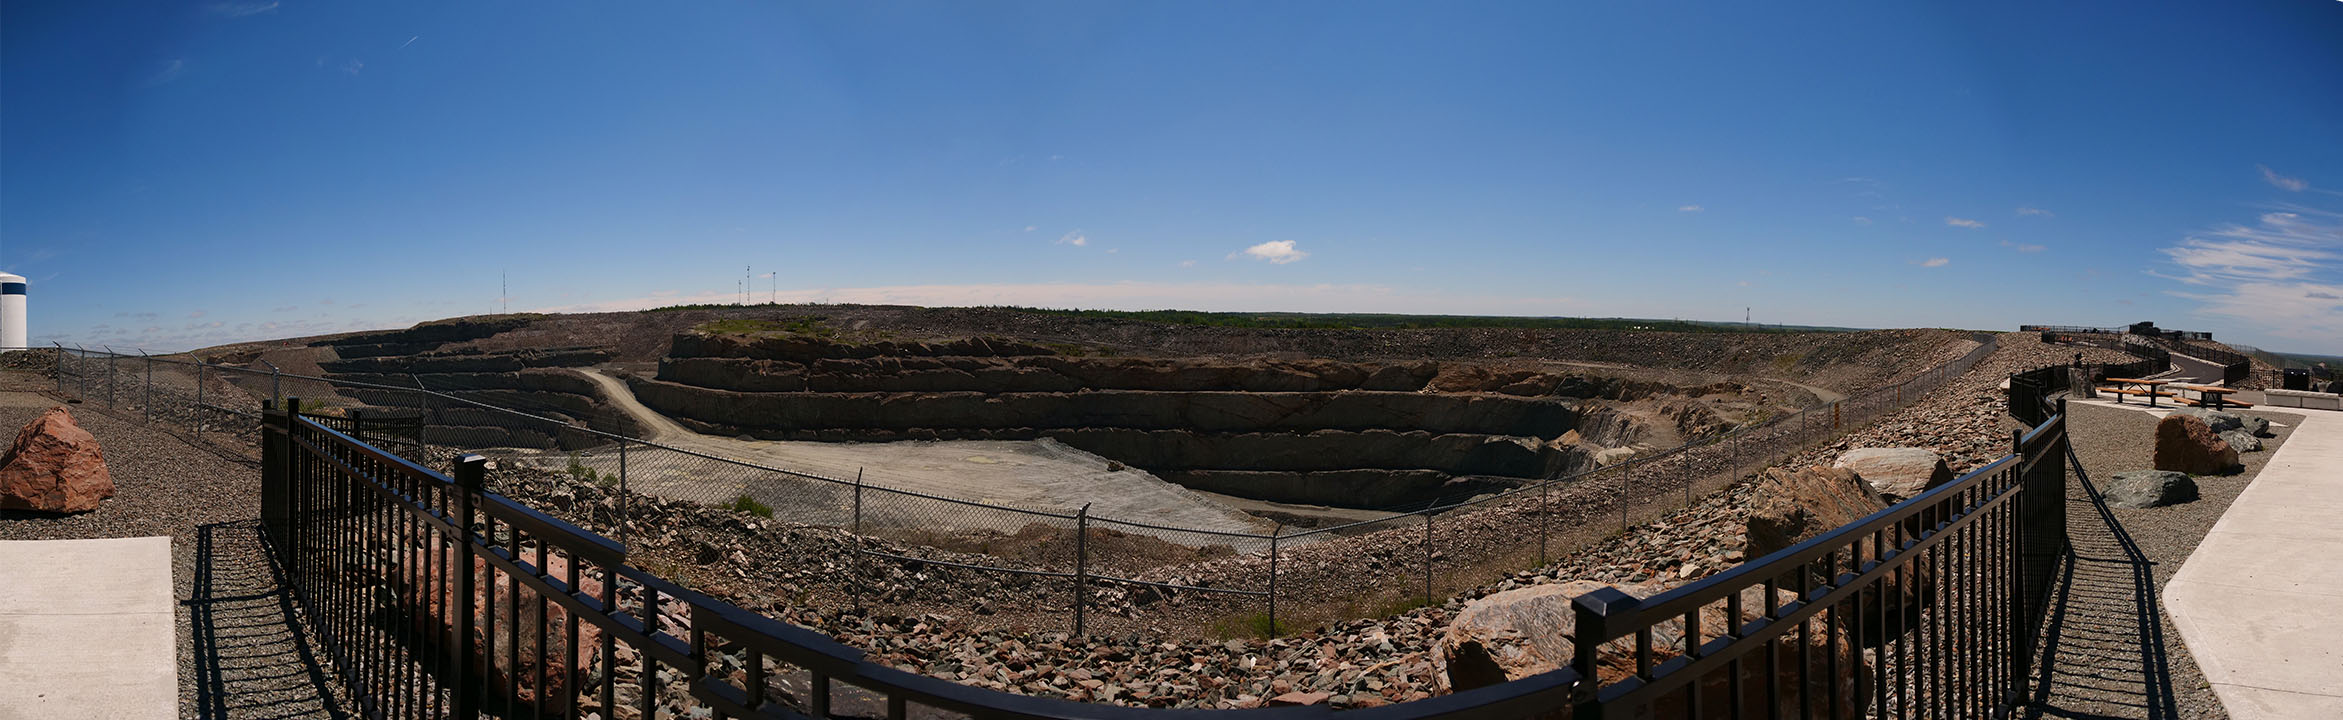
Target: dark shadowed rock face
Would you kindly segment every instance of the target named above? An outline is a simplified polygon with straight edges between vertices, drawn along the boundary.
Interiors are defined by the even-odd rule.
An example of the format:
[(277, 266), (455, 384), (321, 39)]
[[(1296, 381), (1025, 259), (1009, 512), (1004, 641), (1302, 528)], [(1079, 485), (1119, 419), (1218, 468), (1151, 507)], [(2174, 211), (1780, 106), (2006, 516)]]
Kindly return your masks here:
[(13, 445), (0, 460), (0, 509), (27, 510), (46, 512), (84, 512), (96, 509), (104, 499), (112, 497), (116, 490), (97, 440), (79, 425), (65, 407), (54, 407), (20, 430)]
[(2199, 498), (2198, 486), (2189, 475), (2179, 472), (2160, 470), (2135, 470), (2115, 473), (2100, 491), (2107, 505), (2120, 508), (2135, 509), (2159, 507), (2193, 501)]
[(1747, 526), (1746, 558), (1758, 558), (1867, 516), (1886, 507), (1884, 498), (1852, 471), (1845, 468), (1810, 467), (1794, 472), (1771, 469), (1753, 499)]
[(2226, 473), (2238, 465), (2238, 451), (2221, 438), (2207, 423), (2197, 417), (2173, 413), (2157, 423), (2153, 464), (2155, 469), (2202, 475)]

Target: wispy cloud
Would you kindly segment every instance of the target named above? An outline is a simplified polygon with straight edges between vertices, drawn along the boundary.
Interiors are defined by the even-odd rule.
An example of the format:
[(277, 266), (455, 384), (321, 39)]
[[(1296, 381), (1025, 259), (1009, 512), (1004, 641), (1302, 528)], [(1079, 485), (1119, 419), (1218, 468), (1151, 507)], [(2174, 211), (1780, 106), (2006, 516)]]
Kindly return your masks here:
[(2231, 224), (2186, 237), (2177, 245), (2161, 249), (2179, 273), (2150, 272), (2199, 290), (2173, 290), (2169, 294), (2201, 302), (2199, 314), (2233, 318), (2276, 336), (2320, 345), (2301, 349), (2316, 352), (2343, 352), (2343, 214), (2291, 205), (2262, 215), (2251, 225)]
[(364, 61), (354, 58), (339, 66), (342, 71), (353, 76), (359, 75), (365, 66)]
[(2308, 189), (2309, 183), (2303, 179), (2281, 175), (2265, 165), (2256, 165), (2266, 182), (2276, 187), (2293, 192), (2298, 192)]
[(1870, 218), (1862, 216), (1856, 216), (1851, 219), (1854, 224), (1867, 226), (1873, 224), (1873, 222)]
[(2026, 216), (2055, 217), (2055, 214), (2050, 211), (2033, 207), (2018, 207), (2015, 212), (2018, 216)]
[(1241, 255), (1278, 264), (1288, 264), (1305, 259), (1310, 254), (1296, 248), (1296, 241), (1284, 240), (1266, 242), (1254, 245), (1236, 253), (1232, 253), (1229, 257), (1233, 259)]
[(217, 3), (207, 6), (207, 11), (215, 15), (227, 17), (244, 17), (273, 12), (280, 7), (280, 2), (253, 2)]
[(1197, 261), (1193, 260), (1184, 260), (1179, 263), (1179, 267), (1184, 268), (1192, 268), (1197, 265)]
[(1913, 263), (1922, 267), (1931, 268), (1940, 267), (1950, 264), (1950, 259), (1943, 257), (1935, 257)]
[(1985, 228), (1986, 224), (1978, 220), (1948, 216), (1944, 219), (1944, 223), (1948, 226), (1975, 229)]
[(1037, 226), (1032, 225), (1028, 225), (1023, 228), (1024, 232), (1032, 232), (1037, 230)]
[(153, 74), (148, 77), (147, 84), (151, 86), (166, 84), (180, 77), (184, 72), (186, 64), (184, 58), (176, 58), (166, 62)]
[(413, 44), (419, 39), (419, 35), (415, 36), (411, 36), (409, 40), (401, 44), (398, 49), (403, 50), (407, 47)]
[(1063, 235), (1054, 243), (1059, 244), (1073, 245), (1078, 247), (1087, 245), (1089, 241), (1087, 237), (1079, 230), (1074, 230)]
[(1694, 213), (1699, 213), (1704, 211), (1703, 206), (1696, 204), (1688, 204), (1677, 207), (1677, 212)]
[(2003, 247), (2007, 247), (2012, 248), (2021, 253), (2029, 253), (2040, 252), (2046, 249), (2044, 245), (2015, 243), (2008, 240), (2002, 240), (1999, 244)]

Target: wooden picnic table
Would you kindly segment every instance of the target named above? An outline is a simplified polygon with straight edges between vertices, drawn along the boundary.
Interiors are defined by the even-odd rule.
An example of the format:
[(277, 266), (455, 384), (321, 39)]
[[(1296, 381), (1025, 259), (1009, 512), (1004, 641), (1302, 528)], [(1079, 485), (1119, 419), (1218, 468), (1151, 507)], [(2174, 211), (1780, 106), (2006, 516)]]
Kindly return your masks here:
[(2199, 393), (2203, 397), (2202, 404), (2217, 410), (2225, 408), (2231, 404), (2228, 395), (2238, 392), (2236, 389), (2217, 386), (2189, 385), (2181, 385), (2177, 387)]
[[(2171, 384), (2175, 381), (2128, 378), (2111, 378), (2106, 378), (2106, 382), (2117, 384), (2117, 388), (2110, 391), (2117, 396), (2116, 401), (2121, 404), (2123, 395), (2146, 395), (2150, 407), (2157, 407), (2157, 397), (2178, 397), (2174, 394), (2161, 391), (2160, 386)], [(2139, 385), (2144, 389), (2138, 390), (2127, 389), (2131, 385)]]

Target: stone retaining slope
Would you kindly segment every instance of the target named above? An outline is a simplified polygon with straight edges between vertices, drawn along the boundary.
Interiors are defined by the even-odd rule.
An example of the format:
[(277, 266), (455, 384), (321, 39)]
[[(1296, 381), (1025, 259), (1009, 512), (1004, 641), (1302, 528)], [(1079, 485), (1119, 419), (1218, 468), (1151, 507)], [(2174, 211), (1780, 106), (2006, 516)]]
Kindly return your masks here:
[[(742, 336), (693, 332), (676, 335), (656, 378), (627, 377), (628, 389), (642, 404), (698, 432), (779, 440), (849, 441), (1053, 439), (1199, 489), (1272, 501), (1386, 506), (1491, 490), (1589, 467), (1597, 450), (1639, 441), (1640, 426), (1590, 398), (1627, 399), (1682, 391), (1661, 383), (1539, 368), (1427, 361), (1351, 362), (1323, 359), (1086, 357), (1015, 341), (976, 338), (934, 343), (879, 341), (856, 344), (794, 334)], [(1688, 391), (1738, 392), (1736, 384)]]
[(170, 537), (81, 540), (0, 541), (0, 720), (63, 719), (166, 720), (177, 716), (179, 691)]

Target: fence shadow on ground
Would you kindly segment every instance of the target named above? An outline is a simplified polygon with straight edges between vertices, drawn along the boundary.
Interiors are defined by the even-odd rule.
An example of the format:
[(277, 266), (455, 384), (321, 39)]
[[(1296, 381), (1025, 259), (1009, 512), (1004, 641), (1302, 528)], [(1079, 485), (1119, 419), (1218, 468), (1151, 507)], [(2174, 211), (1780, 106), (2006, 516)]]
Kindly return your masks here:
[(354, 717), (330, 691), (331, 674), (298, 627), (293, 603), (277, 567), (269, 560), (256, 522), (212, 523), (198, 527), (192, 598), (184, 602), (191, 617), (196, 696), (195, 717), (207, 720), (233, 718)]
[(2109, 508), (2077, 458), (2069, 457), (2076, 482), (2069, 492), (2070, 544), (2043, 637), (2042, 656), (2032, 698), (2023, 715), (2029, 718), (2141, 718), (2164, 720), (2180, 716), (2171, 678), (2152, 561), (2148, 560)]

